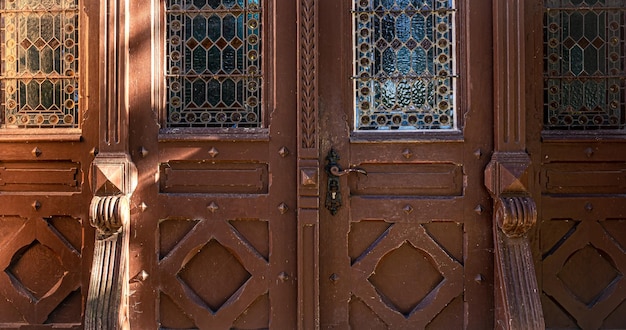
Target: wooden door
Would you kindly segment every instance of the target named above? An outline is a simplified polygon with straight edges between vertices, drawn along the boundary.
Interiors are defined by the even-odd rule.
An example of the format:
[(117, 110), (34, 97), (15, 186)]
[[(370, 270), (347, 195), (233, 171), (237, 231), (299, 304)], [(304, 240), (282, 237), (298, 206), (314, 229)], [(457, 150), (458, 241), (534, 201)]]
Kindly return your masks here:
[(93, 230), (89, 224), (89, 204), (93, 195), (88, 176), (98, 143), (98, 63), (89, 59), (97, 58), (99, 46), (97, 42), (98, 20), (89, 20), (89, 15), (97, 15), (99, 6), (98, 2), (80, 1), (45, 2), (1, 1), (0, 6), (0, 52), (2, 60), (0, 75), (0, 233), (0, 328), (80, 328), (83, 320), (83, 301), (87, 295), (93, 247)]
[(534, 92), (531, 104), (532, 111), (528, 117), (529, 150), (531, 154), (535, 172), (534, 193), (537, 199), (539, 213), (538, 224), (534, 237), (534, 253), (546, 328), (616, 329), (626, 327), (626, 294), (623, 277), (626, 267), (625, 249), (626, 207), (623, 201), (626, 157), (625, 128), (625, 30), (624, 26), (626, 1), (531, 1), (526, 4), (529, 20), (526, 25), (530, 44), (527, 54), (529, 65), (527, 90)]
[(130, 274), (131, 288), (130, 304), (131, 326), (138, 329), (174, 328), (227, 329), (294, 328), (296, 323), (296, 249), (295, 142), (295, 45), (293, 23), (294, 3), (287, 1), (168, 1), (132, 1), (130, 5), (129, 76), (130, 118), (129, 149), (138, 171), (138, 185), (131, 202)]
[(321, 327), (343, 329), (491, 328), (493, 323), (493, 269), (490, 202), (482, 177), (492, 149), (492, 48), (491, 29), (492, 9), (490, 1), (332, 1), (319, 2), (319, 63), (320, 160), (326, 167), (322, 180), (319, 243), (320, 264), (319, 277)]

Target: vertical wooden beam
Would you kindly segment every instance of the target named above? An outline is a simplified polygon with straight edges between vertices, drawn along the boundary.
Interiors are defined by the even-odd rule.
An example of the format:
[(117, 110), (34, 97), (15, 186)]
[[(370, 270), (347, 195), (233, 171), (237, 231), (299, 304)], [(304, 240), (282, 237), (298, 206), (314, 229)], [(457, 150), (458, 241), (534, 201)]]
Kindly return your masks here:
[(497, 328), (508, 329), (545, 329), (543, 315), (530, 244), (526, 233), (537, 223), (537, 213), (535, 201), (530, 194), (532, 178), (531, 160), (526, 151), (526, 128), (525, 55), (524, 0), (493, 0), (494, 34), (494, 153), (485, 173), (485, 183), (494, 201), (493, 223), (495, 254), (495, 301), (496, 305), (495, 322)]
[(103, 0), (100, 6), (100, 46), (99, 59), (100, 65), (99, 76), (102, 80), (99, 93), (100, 101), (100, 122), (99, 126), (100, 140), (98, 153), (92, 164), (90, 175), (94, 196), (91, 202), (90, 213), (91, 224), (96, 228), (95, 247), (85, 317), (85, 329), (117, 329), (128, 328), (128, 288), (129, 278), (128, 271), (129, 225), (130, 221), (129, 199), (136, 185), (136, 169), (130, 158), (128, 151), (128, 95), (127, 91), (128, 35), (127, 13), (129, 0)]
[(299, 179), (298, 194), (298, 322), (298, 329), (319, 329), (319, 222), (320, 180), (318, 106), (317, 70), (318, 66), (317, 34), (318, 28), (318, 5), (316, 0), (300, 0), (297, 7), (298, 29), (298, 61), (297, 65), (298, 75), (297, 79), (298, 83), (298, 166)]

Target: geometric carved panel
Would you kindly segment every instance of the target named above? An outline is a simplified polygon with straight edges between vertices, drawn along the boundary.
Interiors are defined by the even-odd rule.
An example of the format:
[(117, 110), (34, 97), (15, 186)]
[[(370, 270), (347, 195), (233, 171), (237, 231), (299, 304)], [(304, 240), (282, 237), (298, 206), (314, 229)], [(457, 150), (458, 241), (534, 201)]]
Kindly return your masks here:
[[(463, 245), (462, 225), (450, 222), (420, 224), (412, 223), (392, 223), (380, 220), (366, 220), (351, 223), (348, 252), (352, 260), (350, 286), (352, 296), (350, 303), (350, 323), (356, 325), (363, 325), (370, 322), (372, 327), (386, 327), (392, 325), (403, 325), (410, 328), (423, 328), (449, 305), (456, 298), (463, 295), (463, 265), (455, 259), (462, 256), (457, 240)], [(441, 239), (442, 230), (451, 230), (451, 238)], [(453, 309), (458, 312), (458, 308)]]
[(350, 313), (349, 312), (350, 318), (349, 322), (352, 329), (362, 329), (381, 330), (388, 329), (388, 325), (383, 322), (362, 300), (352, 295), (349, 305)]
[(613, 240), (618, 244), (621, 249), (626, 251), (626, 219), (608, 219), (599, 223), (610, 237)]
[(626, 299), (605, 319), (602, 328), (609, 329), (626, 329)]
[(82, 246), (82, 225), (79, 219), (74, 218), (65, 216), (54, 216), (46, 219), (50, 225), (50, 229), (56, 232), (58, 236), (66, 241), (68, 246), (74, 248), (75, 252), (80, 254)]
[(79, 325), (82, 321), (82, 294), (80, 289), (73, 292), (62, 302), (58, 306), (49, 316), (48, 320), (46, 320), (45, 324), (51, 324), (55, 323), (60, 324), (74, 324)]
[(464, 227), (462, 223), (443, 221), (432, 221), (434, 222), (424, 224), (423, 226), (430, 237), (440, 245), (442, 249), (448, 253), (454, 259), (461, 264), (463, 264), (463, 257)]
[(609, 288), (613, 282), (619, 279), (623, 275), (615, 267), (611, 258), (602, 251), (597, 249), (592, 245), (588, 245), (575, 252), (568, 258), (563, 267), (557, 274), (557, 276), (571, 293), (580, 301), (591, 308), (603, 296), (605, 289)]
[(392, 306), (406, 317), (410, 316), (414, 309), (436, 289), (444, 279), (440, 271), (436, 268), (436, 264), (428, 254), (406, 242), (398, 248), (390, 252), (382, 258), (369, 280), (374, 286), (386, 302)]
[(171, 219), (163, 220), (159, 223), (159, 258), (161, 259), (165, 257), (178, 243), (182, 241), (187, 234), (196, 226), (199, 221)]
[(563, 244), (568, 237), (575, 232), (577, 227), (580, 223), (579, 221), (575, 221), (572, 219), (553, 219), (550, 221), (543, 221), (541, 228), (541, 251), (544, 258), (549, 255), (550, 255)]
[(578, 328), (576, 321), (561, 305), (549, 296), (544, 293), (541, 296), (542, 307), (544, 315), (544, 319), (546, 326), (552, 329), (573, 329)]
[(245, 328), (251, 325), (267, 328), (269, 324), (269, 314), (268, 277), (270, 249), (269, 240), (269, 224), (266, 220), (252, 219), (233, 220), (205, 219), (192, 220), (174, 216), (159, 222), (159, 252), (158, 271), (161, 275), (159, 281), (161, 295), (158, 319), (173, 328), (222, 328), (226, 318), (230, 324), (238, 324)]
[(269, 294), (266, 294), (260, 297), (247, 308), (235, 321), (233, 325), (233, 329), (269, 329), (270, 319), (270, 305)]
[(547, 327), (561, 327), (573, 324), (583, 328), (600, 328), (605, 321), (616, 322), (613, 315), (609, 321), (609, 316), (614, 314), (615, 310), (626, 301), (626, 288), (623, 283), (626, 270), (626, 255), (619, 241), (613, 238), (612, 235), (624, 233), (626, 222), (618, 220), (595, 220), (590, 212), (583, 220), (561, 219), (553, 219), (542, 222), (541, 235), (550, 237), (542, 240), (543, 295), (542, 300)]
[(439, 314), (430, 322), (426, 328), (426, 330), (433, 329), (460, 329), (464, 328), (464, 298), (462, 294), (453, 300), (445, 307), (443, 311)]
[(269, 225), (267, 221), (257, 220), (233, 220), (229, 222), (237, 234), (241, 236), (242, 241), (246, 242), (258, 252), (262, 256), (267, 260), (269, 260), (269, 253), (270, 249), (269, 242)]
[(13, 257), (11, 263), (4, 271), (10, 276), (13, 286), (22, 292), (38, 301), (59, 283), (66, 271), (63, 266), (60, 260), (60, 256), (48, 247), (36, 240), (29, 245), (21, 249)]
[(183, 282), (201, 299), (202, 299), (213, 312), (217, 312), (228, 299), (250, 278), (250, 274), (230, 251), (218, 242), (213, 239), (203, 247), (199, 251), (191, 260), (184, 265), (182, 270), (178, 275)]
[(14, 319), (15, 315), (20, 315), (18, 323), (38, 324), (60, 322), (65, 323), (80, 322), (82, 301), (80, 290), (81, 263), (80, 252), (82, 245), (80, 233), (81, 229), (81, 220), (66, 216), (59, 216), (46, 219), (40, 218), (27, 219), (16, 217), (0, 217), (3, 230), (13, 228), (11, 235), (0, 235), (0, 245), (2, 249), (0, 256), (0, 293), (13, 307), (0, 309), (0, 322), (6, 322)]
[(173, 299), (164, 293), (160, 293), (159, 304), (159, 322), (162, 328), (171, 329), (192, 329), (197, 328), (193, 321), (185, 314), (181, 308), (174, 303)]
[(377, 221), (372, 220), (368, 221), (352, 222), (348, 238), (349, 240), (349, 254), (353, 263), (355, 262), (363, 255), (375, 244), (377, 240), (381, 238), (392, 225), (384, 221)]

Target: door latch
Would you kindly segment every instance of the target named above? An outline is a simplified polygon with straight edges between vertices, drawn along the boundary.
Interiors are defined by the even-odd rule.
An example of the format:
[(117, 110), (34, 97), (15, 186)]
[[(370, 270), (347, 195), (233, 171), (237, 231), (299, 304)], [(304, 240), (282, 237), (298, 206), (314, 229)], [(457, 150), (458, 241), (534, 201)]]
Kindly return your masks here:
[(341, 159), (335, 149), (331, 148), (326, 158), (327, 164), (325, 168), (328, 178), (327, 191), (325, 205), (332, 215), (336, 215), (339, 209), (342, 205), (342, 198), (340, 188), (340, 182), (339, 177), (352, 173), (367, 175), (367, 172), (363, 169), (355, 166), (351, 166), (347, 169), (342, 169), (338, 162)]

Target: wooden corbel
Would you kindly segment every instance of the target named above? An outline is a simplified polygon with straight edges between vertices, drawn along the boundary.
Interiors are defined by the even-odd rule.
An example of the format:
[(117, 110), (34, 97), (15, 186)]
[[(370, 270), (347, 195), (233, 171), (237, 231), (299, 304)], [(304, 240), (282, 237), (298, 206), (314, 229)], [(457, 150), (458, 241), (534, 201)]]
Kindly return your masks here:
[(91, 177), (96, 195), (92, 198), (90, 209), (90, 224), (96, 228), (95, 245), (85, 317), (85, 329), (121, 329), (128, 328), (128, 285), (129, 281), (128, 266), (130, 219), (129, 199), (136, 185), (136, 168), (127, 155), (118, 153), (106, 153), (97, 156), (92, 165)]
[[(537, 224), (537, 209), (534, 199), (528, 194), (526, 178), (530, 163), (524, 164), (519, 163), (520, 158), (527, 158), (526, 153), (496, 153), (487, 168), (485, 174), (486, 185), (489, 190), (494, 201), (493, 223), (495, 274), (495, 324), (497, 329), (544, 329), (543, 315), (530, 244), (527, 234)], [(517, 171), (508, 171), (513, 168)]]
[(90, 212), (91, 224), (97, 229), (94, 252), (94, 258), (91, 271), (90, 285), (85, 316), (85, 329), (123, 329), (128, 328), (128, 265), (129, 219), (130, 215), (128, 197), (124, 195), (114, 196), (96, 196), (92, 199)]
[(88, 296), (85, 313), (85, 330), (106, 330), (128, 329), (129, 246), (130, 220), (129, 200), (136, 186), (137, 172), (128, 152), (128, 98), (127, 93), (128, 33), (126, 19), (128, 0), (102, 0), (101, 4), (100, 19), (100, 67), (99, 74), (102, 80), (99, 95), (100, 99), (99, 120), (100, 144), (90, 170), (91, 185), (93, 194), (90, 209), (90, 223), (96, 229), (93, 259)]

